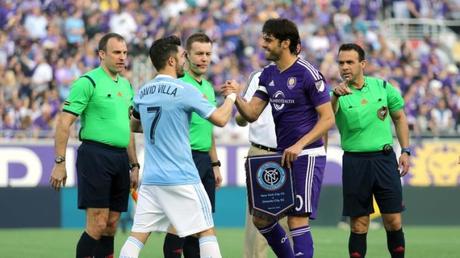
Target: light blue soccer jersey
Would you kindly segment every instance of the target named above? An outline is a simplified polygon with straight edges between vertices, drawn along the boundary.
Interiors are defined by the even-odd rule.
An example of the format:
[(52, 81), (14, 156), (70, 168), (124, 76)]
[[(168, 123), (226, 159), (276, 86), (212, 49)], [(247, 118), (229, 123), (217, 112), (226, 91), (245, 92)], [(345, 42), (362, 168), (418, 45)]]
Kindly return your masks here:
[(140, 113), (140, 117), (144, 134), (145, 148), (144, 167), (142, 184), (153, 185), (179, 185), (200, 183), (200, 178), (198, 172), (193, 161), (191, 151), (189, 139), (189, 125), (192, 113), (193, 111), (204, 118), (208, 118), (216, 108), (210, 104), (195, 87), (182, 81), (166, 75), (158, 75), (156, 78), (146, 83), (139, 91), (134, 100), (134, 107), (136, 111)]

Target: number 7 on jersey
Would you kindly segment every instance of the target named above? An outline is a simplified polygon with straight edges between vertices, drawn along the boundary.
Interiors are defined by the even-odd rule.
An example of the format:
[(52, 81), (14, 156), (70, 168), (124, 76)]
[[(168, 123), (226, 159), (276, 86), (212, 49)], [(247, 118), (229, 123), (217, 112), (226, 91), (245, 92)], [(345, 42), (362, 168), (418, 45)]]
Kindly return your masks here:
[(153, 118), (151, 126), (149, 132), (150, 130), (150, 140), (151, 144), (155, 144), (155, 133), (156, 127), (161, 116), (161, 107), (159, 106), (149, 106), (151, 107), (147, 107), (147, 113), (153, 113)]

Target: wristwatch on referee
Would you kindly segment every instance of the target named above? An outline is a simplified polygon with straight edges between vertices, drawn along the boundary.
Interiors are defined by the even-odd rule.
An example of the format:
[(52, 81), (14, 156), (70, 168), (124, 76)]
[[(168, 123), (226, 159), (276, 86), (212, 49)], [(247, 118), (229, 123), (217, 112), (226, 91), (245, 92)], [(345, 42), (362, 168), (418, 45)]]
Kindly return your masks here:
[(138, 163), (131, 163), (129, 166), (129, 167), (131, 171), (134, 167), (138, 167), (136, 168), (140, 169), (140, 164)]
[(64, 162), (65, 161), (65, 157), (61, 155), (57, 155), (59, 156), (56, 156), (54, 161), (56, 165), (57, 164), (60, 164)]
[(406, 153), (409, 157), (411, 154), (411, 149), (408, 147), (404, 148), (401, 148), (401, 154)]
[(212, 167), (217, 167), (215, 166), (220, 167), (221, 167), (221, 163), (220, 160), (218, 160), (214, 162), (211, 162)]

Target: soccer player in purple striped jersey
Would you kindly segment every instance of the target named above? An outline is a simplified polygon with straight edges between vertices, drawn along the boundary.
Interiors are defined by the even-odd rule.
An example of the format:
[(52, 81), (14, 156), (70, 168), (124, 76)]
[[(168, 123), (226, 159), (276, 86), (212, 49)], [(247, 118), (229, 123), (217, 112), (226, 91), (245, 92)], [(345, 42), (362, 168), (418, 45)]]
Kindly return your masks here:
[[(254, 216), (253, 222), (265, 238), (278, 257), (313, 257), (313, 240), (310, 232), (309, 219), (315, 219), (326, 160), (326, 154), (321, 137), (332, 127), (335, 121), (329, 95), (323, 77), (318, 70), (306, 61), (298, 57), (300, 39), (297, 27), (293, 22), (287, 19), (270, 19), (265, 22), (262, 30), (263, 36), (262, 46), (265, 51), (265, 58), (274, 63), (264, 68), (260, 77), (259, 87), (251, 101), (246, 103), (242, 97), (237, 98), (236, 105), (240, 113), (247, 121), (252, 122), (257, 119), (267, 104), (271, 104), (275, 125), (278, 151), (283, 153), (282, 164), (292, 168), (296, 198), (295, 207), (286, 213), (293, 242), (293, 249), (285, 232), (276, 220), (271, 220)], [(240, 90), (240, 85), (232, 79), (224, 88), (224, 95)]]

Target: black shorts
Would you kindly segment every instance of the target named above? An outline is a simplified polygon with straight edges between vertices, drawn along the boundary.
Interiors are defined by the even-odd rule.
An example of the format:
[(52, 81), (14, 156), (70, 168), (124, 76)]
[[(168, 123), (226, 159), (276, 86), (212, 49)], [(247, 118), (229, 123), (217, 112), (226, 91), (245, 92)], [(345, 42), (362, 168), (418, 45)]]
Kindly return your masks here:
[(343, 215), (348, 216), (355, 217), (368, 215), (374, 212), (372, 195), (374, 195), (381, 213), (399, 213), (403, 211), (404, 207), (402, 199), (402, 189), (397, 160), (393, 151), (388, 154), (381, 152), (355, 153), (345, 152), (343, 156), (343, 173), (342, 177), (343, 189)]
[(198, 171), (203, 185), (207, 193), (212, 206), (212, 212), (215, 212), (215, 178), (213, 170), (211, 163), (211, 159), (208, 152), (205, 152), (192, 150), (192, 154), (195, 165)]
[(129, 161), (126, 149), (113, 147), (105, 144), (91, 141), (84, 141), (78, 149), (77, 164), (78, 188), (78, 209), (95, 208), (108, 208), (113, 211), (125, 212), (128, 207), (128, 200), (130, 188)]

